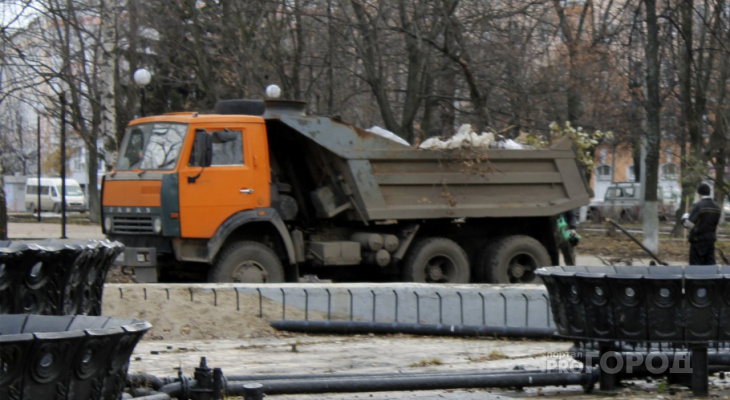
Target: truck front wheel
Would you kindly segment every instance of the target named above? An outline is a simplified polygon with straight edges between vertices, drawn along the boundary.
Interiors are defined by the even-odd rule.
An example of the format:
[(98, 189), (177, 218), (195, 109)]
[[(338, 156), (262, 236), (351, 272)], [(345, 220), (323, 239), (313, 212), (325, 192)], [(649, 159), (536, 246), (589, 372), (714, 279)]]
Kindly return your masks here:
[(284, 270), (280, 261), (272, 249), (260, 243), (251, 241), (243, 241), (229, 246), (222, 251), (210, 274), (209, 281), (216, 282), (259, 283), (271, 283), (284, 282)]
[(550, 257), (544, 246), (534, 238), (522, 235), (515, 235), (499, 239), (485, 249), (479, 258), (478, 266), (479, 270), (478, 276), (488, 283), (538, 283), (539, 279), (534, 272), (538, 268), (551, 264)]
[(457, 243), (445, 238), (428, 238), (420, 241), (412, 248), (405, 261), (404, 268), (404, 280), (413, 282), (432, 283), (468, 283), (470, 278), (469, 269), (469, 262), (466, 253)]

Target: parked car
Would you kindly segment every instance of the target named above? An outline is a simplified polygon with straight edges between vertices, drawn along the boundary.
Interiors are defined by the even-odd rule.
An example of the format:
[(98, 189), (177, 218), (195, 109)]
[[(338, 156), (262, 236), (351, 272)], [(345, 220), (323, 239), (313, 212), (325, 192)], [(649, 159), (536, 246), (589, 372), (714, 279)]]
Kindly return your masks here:
[[(609, 218), (621, 222), (636, 222), (641, 220), (642, 206), (643, 200), (641, 197), (641, 187), (639, 183), (631, 182), (620, 182), (612, 185), (607, 189), (603, 200), (593, 199), (589, 205), (587, 219), (595, 222), (599, 222)], [(672, 216), (671, 206), (665, 204), (661, 188), (657, 190), (658, 206), (658, 213), (660, 220), (666, 220)]]
[[(61, 203), (62, 183), (61, 178), (50, 178), (42, 177), (40, 180), (40, 187), (38, 178), (28, 178), (26, 182), (25, 197), (25, 207), (28, 212), (49, 211), (56, 213), (60, 212), (62, 207)], [(65, 195), (66, 210), (82, 212), (86, 211), (86, 200), (79, 183), (73, 179), (65, 179), (66, 190)]]

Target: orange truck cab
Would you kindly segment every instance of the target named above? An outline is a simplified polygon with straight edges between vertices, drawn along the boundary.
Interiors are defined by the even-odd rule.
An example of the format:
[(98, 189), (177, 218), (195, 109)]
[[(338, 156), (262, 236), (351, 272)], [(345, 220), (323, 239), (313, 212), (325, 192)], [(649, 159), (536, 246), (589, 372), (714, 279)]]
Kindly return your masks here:
[(243, 211), (251, 211), (240, 217), (258, 221), (268, 221), (267, 211), (270, 206), (270, 175), (265, 125), (262, 116), (240, 115), (200, 115), (196, 113), (174, 113), (160, 116), (141, 118), (132, 122), (126, 131), (114, 171), (105, 176), (102, 193), (104, 231), (109, 237), (122, 241), (127, 247), (124, 257), (126, 265), (133, 266), (140, 279), (156, 282), (160, 262), (177, 253), (191, 261), (209, 262), (204, 254), (210, 240), (229, 217)]
[(133, 268), (138, 281), (183, 280), (226, 282), (273, 282), (296, 281), (302, 272), (340, 280), (398, 280), (445, 283), (489, 282), (514, 283), (534, 281), (536, 268), (559, 263), (556, 215), (588, 203), (589, 197), (570, 142), (562, 142), (543, 150), (474, 149), (454, 151), (421, 150), (345, 123), (338, 119), (306, 115), (303, 102), (276, 100), (226, 100), (218, 103), (215, 114), (175, 113), (141, 118), (129, 123), (113, 170), (104, 176), (102, 190), (103, 233), (125, 245), (123, 265)]

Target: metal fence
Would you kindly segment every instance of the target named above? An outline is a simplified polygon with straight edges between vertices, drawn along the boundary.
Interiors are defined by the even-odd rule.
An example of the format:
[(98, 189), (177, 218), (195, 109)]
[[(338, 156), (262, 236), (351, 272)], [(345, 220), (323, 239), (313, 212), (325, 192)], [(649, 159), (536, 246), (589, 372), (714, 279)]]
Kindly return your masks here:
[(27, 241), (0, 241), (0, 314), (13, 314), (24, 313), (46, 315), (101, 315), (103, 285), (108, 269), (125, 246), (117, 242), (89, 240), (42, 240), (33, 242)]

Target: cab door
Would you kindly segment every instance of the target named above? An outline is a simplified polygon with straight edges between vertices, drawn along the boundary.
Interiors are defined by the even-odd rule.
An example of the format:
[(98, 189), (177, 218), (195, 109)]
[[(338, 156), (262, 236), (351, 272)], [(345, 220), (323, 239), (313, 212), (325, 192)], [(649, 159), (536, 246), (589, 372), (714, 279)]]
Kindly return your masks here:
[(180, 229), (182, 237), (193, 238), (210, 238), (224, 221), (237, 212), (270, 206), (270, 177), (264, 123), (260, 124), (221, 124), (193, 127), (192, 130), (203, 130), (213, 138), (212, 165), (208, 167), (192, 166), (184, 159), (179, 176)]

